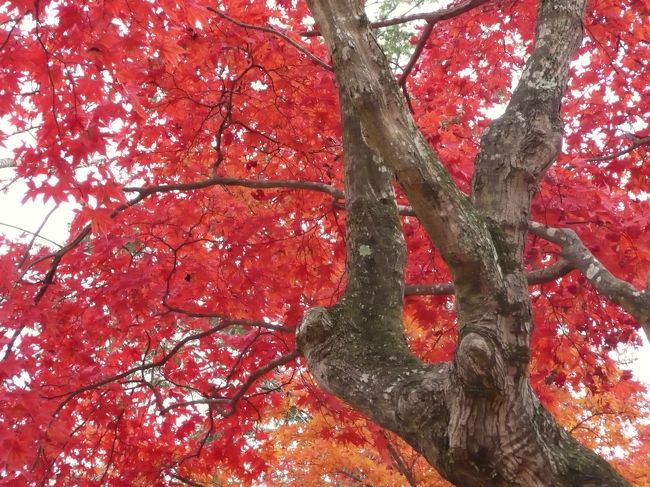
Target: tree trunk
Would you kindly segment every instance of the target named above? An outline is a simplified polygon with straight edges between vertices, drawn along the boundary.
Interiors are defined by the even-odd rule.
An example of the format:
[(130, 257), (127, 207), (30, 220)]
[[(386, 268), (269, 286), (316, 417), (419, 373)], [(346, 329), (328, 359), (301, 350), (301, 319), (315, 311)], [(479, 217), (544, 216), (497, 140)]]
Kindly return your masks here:
[[(331, 52), (341, 102), (346, 179), (347, 241), (347, 287), (341, 302), (330, 308), (314, 308), (307, 312), (298, 331), (298, 344), (316, 381), (323, 387), (406, 440), (447, 479), (460, 486), (620, 486), (629, 485), (601, 458), (572, 439), (538, 402), (528, 383), (529, 341), (533, 324), (526, 278), (523, 271), (522, 254), (528, 226), (530, 202), (538, 183), (560, 150), (562, 129), (559, 112), (570, 61), (580, 43), (585, 0), (541, 0), (535, 48), (505, 114), (486, 130), (477, 159), (471, 200), (461, 193), (415, 126), (358, 0), (310, 0), (310, 7)], [(392, 186), (393, 175), (404, 189), (418, 217), (453, 272), (457, 307), (459, 340), (452, 363), (424, 364), (411, 353), (404, 338), (402, 316), (405, 248)]]

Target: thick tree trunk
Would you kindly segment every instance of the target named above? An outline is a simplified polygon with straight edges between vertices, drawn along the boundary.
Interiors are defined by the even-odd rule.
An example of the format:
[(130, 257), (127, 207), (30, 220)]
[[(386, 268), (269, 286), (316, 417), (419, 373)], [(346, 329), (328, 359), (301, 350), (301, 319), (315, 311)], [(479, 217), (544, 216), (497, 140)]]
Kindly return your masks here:
[[(315, 308), (307, 312), (298, 331), (298, 344), (317, 383), (404, 438), (449, 480), (460, 486), (619, 486), (628, 485), (604, 460), (572, 439), (539, 404), (528, 383), (529, 340), (532, 324), (529, 296), (521, 258), (526, 234), (530, 201), (539, 180), (557, 155), (561, 142), (560, 104), (570, 60), (580, 42), (584, 0), (543, 0), (540, 5), (536, 46), (505, 115), (493, 123), (484, 136), (476, 164), (473, 196), (471, 202), (460, 192), (424, 140), (407, 110), (358, 0), (310, 0), (311, 9), (331, 52), (341, 98), (346, 174), (347, 244), (347, 287), (343, 299), (332, 308)], [(452, 363), (424, 364), (411, 354), (404, 339), (402, 319), (404, 244), (391, 182), (393, 174), (406, 192), (414, 210), (453, 272), (458, 311), (459, 341)]]

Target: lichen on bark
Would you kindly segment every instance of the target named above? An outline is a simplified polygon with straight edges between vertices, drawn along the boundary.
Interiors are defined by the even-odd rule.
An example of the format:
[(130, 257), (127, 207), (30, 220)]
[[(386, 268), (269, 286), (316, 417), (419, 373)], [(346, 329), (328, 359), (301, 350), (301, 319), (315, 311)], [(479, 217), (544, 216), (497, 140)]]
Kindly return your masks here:
[[(598, 478), (601, 486), (629, 485), (602, 459), (573, 440), (542, 407), (532, 391), (527, 376), (532, 319), (526, 279), (521, 257), (528, 227), (529, 203), (543, 174), (556, 156), (561, 144), (560, 104), (570, 62), (581, 39), (581, 18), (586, 0), (541, 0), (538, 15), (537, 42), (505, 114), (486, 131), (475, 165), (475, 176), (471, 200), (460, 191), (428, 145), (409, 114), (393, 76), (374, 38), (357, 0), (309, 0), (310, 8), (330, 49), (341, 102), (345, 167), (347, 282), (343, 298), (331, 308), (315, 308), (306, 313), (297, 335), (298, 344), (317, 383), (404, 438), (449, 480), (461, 486), (589, 486)], [(404, 242), (392, 187), (393, 173), (409, 199), (418, 218), (445, 259), (454, 276), (459, 336), (455, 357), (450, 363), (424, 364), (411, 353), (404, 337), (402, 321)]]

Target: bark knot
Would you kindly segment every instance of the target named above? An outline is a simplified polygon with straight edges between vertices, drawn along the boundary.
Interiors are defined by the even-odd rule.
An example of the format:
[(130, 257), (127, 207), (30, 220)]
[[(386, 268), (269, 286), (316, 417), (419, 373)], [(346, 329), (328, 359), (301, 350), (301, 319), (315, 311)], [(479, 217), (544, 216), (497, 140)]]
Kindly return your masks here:
[(494, 352), (493, 348), (484, 337), (476, 333), (468, 333), (462, 340), (457, 351), (456, 362), (460, 376), (465, 384), (470, 386), (484, 388), (491, 388), (494, 382), (493, 377), (493, 370), (495, 362)]
[(300, 324), (296, 332), (297, 347), (303, 354), (308, 355), (313, 348), (324, 344), (332, 335), (334, 325), (327, 309), (322, 307), (315, 307), (306, 311)]

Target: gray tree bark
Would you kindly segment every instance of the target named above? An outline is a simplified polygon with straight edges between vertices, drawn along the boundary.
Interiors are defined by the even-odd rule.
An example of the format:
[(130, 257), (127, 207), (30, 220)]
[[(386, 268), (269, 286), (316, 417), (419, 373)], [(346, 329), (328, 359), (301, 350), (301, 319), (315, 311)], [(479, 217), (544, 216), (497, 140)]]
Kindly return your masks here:
[[(460, 486), (628, 486), (607, 462), (572, 439), (539, 403), (528, 382), (529, 341), (533, 323), (522, 254), (528, 228), (530, 201), (546, 169), (553, 163), (561, 147), (562, 125), (559, 114), (570, 61), (580, 43), (585, 0), (544, 0), (540, 1), (535, 46), (505, 114), (486, 129), (477, 158), (471, 200), (458, 189), (424, 139), (404, 105), (399, 89), (377, 44), (359, 0), (309, 0), (310, 7), (331, 54), (341, 102), (346, 179), (345, 188), (347, 219), (347, 287), (341, 302), (330, 308), (313, 308), (306, 313), (297, 334), (298, 344), (317, 383), (406, 440), (450, 481)], [(459, 340), (453, 362), (425, 365), (410, 352), (403, 334), (402, 315), (405, 249), (392, 183), (394, 176), (407, 195), (414, 211), (451, 269), (458, 313)]]

